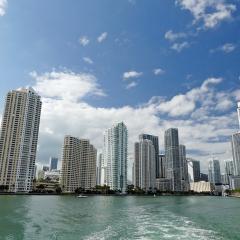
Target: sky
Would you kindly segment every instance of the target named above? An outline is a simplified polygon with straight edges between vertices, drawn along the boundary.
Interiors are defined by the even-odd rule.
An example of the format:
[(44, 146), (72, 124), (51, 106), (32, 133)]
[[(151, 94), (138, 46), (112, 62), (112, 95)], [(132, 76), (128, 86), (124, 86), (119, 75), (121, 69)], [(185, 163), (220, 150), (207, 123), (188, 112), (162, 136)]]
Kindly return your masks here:
[(214, 157), (222, 162), (232, 159), (230, 140), (231, 134), (239, 130), (236, 111), (237, 103), (240, 98), (240, 10), (240, 0), (123, 0), (119, 1), (105, 0), (43, 0), (39, 1), (21, 0), (0, 0), (0, 112), (3, 113), (5, 96), (9, 90), (21, 87), (31, 86), (41, 95), (43, 104), (41, 119), (37, 162), (47, 164), (50, 156), (61, 157), (64, 135), (72, 135), (76, 137), (89, 139), (100, 152), (103, 145), (103, 131), (114, 124), (123, 121), (127, 125), (129, 133), (129, 179), (133, 160), (133, 145), (141, 132), (159, 136), (160, 152), (164, 152), (164, 131), (171, 127), (178, 127), (180, 143), (186, 145), (188, 157), (201, 161), (202, 172), (206, 172), (208, 160)]

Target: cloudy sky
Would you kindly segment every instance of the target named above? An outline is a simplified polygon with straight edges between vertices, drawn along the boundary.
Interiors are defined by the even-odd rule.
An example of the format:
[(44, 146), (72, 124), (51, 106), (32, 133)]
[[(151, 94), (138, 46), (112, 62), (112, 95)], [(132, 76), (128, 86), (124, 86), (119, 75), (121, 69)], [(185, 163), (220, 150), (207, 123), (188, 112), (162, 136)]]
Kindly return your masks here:
[(44, 0), (38, 1), (20, 0), (0, 0), (0, 113), (4, 107), (4, 97), (9, 90), (25, 86), (33, 86), (42, 97), (43, 105), (40, 132), (38, 162), (47, 163), (50, 155), (60, 156), (64, 135), (69, 134), (82, 138), (88, 138), (100, 150), (102, 146), (103, 133), (105, 129), (120, 121), (125, 121), (129, 131), (129, 178), (131, 174), (133, 144), (141, 133), (147, 133), (159, 136), (161, 152), (163, 150), (163, 134), (168, 127), (179, 127), (180, 143), (186, 144), (188, 156), (200, 160), (202, 164), (202, 172), (206, 171), (207, 161), (214, 156), (222, 161), (231, 158), (230, 135), (238, 129), (236, 110), (236, 104), (240, 97), (239, 85), (240, 81), (240, 0), (234, 0), (123, 0), (119, 1), (105, 0)]

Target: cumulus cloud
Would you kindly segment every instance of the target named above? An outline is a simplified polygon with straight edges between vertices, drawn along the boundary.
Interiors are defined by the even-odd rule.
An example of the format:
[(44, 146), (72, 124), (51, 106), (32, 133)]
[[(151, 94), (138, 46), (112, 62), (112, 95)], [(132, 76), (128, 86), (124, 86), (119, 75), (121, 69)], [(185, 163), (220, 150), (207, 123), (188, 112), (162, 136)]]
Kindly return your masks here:
[(227, 43), (223, 45), (218, 47), (218, 48), (210, 50), (211, 54), (212, 53), (220, 51), (225, 53), (229, 53), (233, 52), (236, 48), (237, 46), (235, 44), (231, 43)]
[(0, 0), (0, 16), (4, 16), (6, 11), (7, 5), (7, 0)]
[(139, 84), (135, 81), (130, 82), (128, 85), (127, 83), (126, 89), (128, 90), (137, 86)]
[(88, 45), (90, 41), (87, 36), (83, 36), (79, 38), (79, 44), (85, 47), (86, 46)]
[(171, 47), (171, 49), (176, 50), (174, 51), (180, 52), (184, 49), (189, 47), (191, 45), (186, 41), (185, 41), (181, 43), (174, 43)]
[(128, 72), (124, 72), (123, 75), (123, 79), (126, 80), (133, 78), (137, 78), (143, 75), (143, 73), (141, 72), (134, 71), (130, 71)]
[(217, 25), (223, 21), (231, 19), (233, 13), (236, 9), (236, 5), (228, 3), (227, 1), (223, 0), (176, 0), (176, 4), (181, 6), (181, 8), (190, 11), (194, 18), (194, 24), (200, 22), (204, 23), (203, 24), (204, 28), (208, 29), (209, 28), (213, 28)]
[[(179, 127), (180, 142), (186, 145), (191, 157), (201, 160), (203, 169), (209, 157), (214, 154), (220, 159), (227, 159), (231, 157), (229, 140), (229, 135), (233, 132), (237, 122), (237, 113), (229, 111), (230, 104), (226, 103), (224, 99), (234, 102), (238, 93), (234, 92), (218, 91), (216, 86), (222, 82), (222, 78), (210, 78), (205, 80), (201, 85), (190, 90), (185, 93), (179, 94), (169, 99), (159, 96), (154, 97), (148, 102), (144, 104), (136, 106), (108, 107), (98, 107), (90, 105), (83, 96), (90, 95), (104, 96), (104, 92), (99, 85), (96, 77), (90, 74), (84, 73), (75, 73), (69, 70), (61, 72), (54, 71), (40, 74), (35, 73), (31, 73), (35, 81), (34, 87), (42, 97), (43, 104), (40, 129), (38, 161), (47, 162), (49, 156), (54, 155), (61, 157), (61, 148), (63, 143), (64, 135), (69, 134), (77, 137), (90, 139), (93, 144), (100, 150), (103, 145), (103, 131), (119, 121), (124, 121), (128, 127), (129, 133), (129, 155), (133, 156), (133, 143), (138, 140), (138, 135), (142, 133), (154, 134), (159, 136), (161, 150), (163, 150), (163, 141), (164, 131), (170, 127)], [(133, 164), (130, 160), (129, 167)]]
[(83, 57), (83, 61), (89, 64), (93, 64), (94, 63), (92, 59), (88, 57)]
[(107, 37), (108, 33), (107, 32), (103, 32), (97, 39), (98, 42), (100, 43), (104, 41)]
[(104, 91), (100, 88), (94, 75), (86, 73), (75, 73), (69, 70), (62, 71), (58, 72), (54, 70), (53, 71), (44, 73), (39, 75), (37, 72), (31, 72), (30, 75), (34, 78), (36, 82), (34, 87), (43, 97), (50, 98), (55, 98), (73, 102), (76, 102), (80, 100), (89, 95), (101, 96), (105, 96)]
[(165, 73), (165, 71), (164, 70), (160, 68), (157, 68), (153, 70), (154, 75), (161, 75)]
[(170, 41), (175, 41), (182, 38), (186, 38), (187, 36), (187, 34), (182, 32), (176, 33), (175, 33), (171, 30), (170, 30), (166, 32), (165, 35), (165, 39), (169, 40)]

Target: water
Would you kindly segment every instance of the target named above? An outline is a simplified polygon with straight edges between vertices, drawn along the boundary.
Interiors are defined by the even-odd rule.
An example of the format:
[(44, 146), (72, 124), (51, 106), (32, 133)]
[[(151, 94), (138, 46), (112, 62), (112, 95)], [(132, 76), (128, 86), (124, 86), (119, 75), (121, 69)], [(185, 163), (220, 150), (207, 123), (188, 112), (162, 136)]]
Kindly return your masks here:
[(0, 239), (12, 240), (19, 239), (40, 240), (44, 239), (65, 240), (82, 239), (86, 240), (105, 239), (162, 239), (175, 240), (182, 239), (186, 240), (203, 239), (225, 239), (229, 240), (234, 239), (240, 239), (240, 199), (233, 198), (213, 197), (110, 197), (99, 196), (86, 198), (78, 198), (71, 196), (0, 196)]

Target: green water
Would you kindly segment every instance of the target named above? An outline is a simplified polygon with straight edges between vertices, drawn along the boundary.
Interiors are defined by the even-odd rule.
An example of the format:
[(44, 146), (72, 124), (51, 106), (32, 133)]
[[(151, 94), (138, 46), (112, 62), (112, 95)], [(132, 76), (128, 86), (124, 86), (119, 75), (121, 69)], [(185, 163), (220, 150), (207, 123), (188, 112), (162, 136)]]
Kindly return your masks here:
[(233, 198), (213, 197), (106, 197), (100, 196), (84, 198), (78, 198), (71, 196), (0, 196), (0, 239), (27, 239), (31, 240), (60, 239), (66, 240), (79, 239), (172, 239), (204, 239), (240, 239), (240, 199)]

